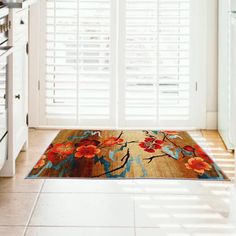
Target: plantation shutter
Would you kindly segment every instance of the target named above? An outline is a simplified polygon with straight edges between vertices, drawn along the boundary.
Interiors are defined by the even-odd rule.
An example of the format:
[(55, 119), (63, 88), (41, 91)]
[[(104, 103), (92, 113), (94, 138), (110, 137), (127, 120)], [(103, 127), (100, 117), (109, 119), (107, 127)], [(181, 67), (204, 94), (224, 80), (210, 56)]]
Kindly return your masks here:
[(116, 128), (131, 127), (144, 128), (169, 127), (200, 127), (204, 118), (204, 106), (199, 105), (199, 110), (195, 110), (196, 104), (204, 103), (204, 97), (198, 91), (199, 86), (203, 90), (203, 84), (197, 84), (197, 80), (204, 79), (206, 72), (204, 65), (204, 42), (206, 41), (204, 27), (205, 21), (203, 12), (205, 0), (74, 0), (44, 0), (46, 4), (45, 41), (45, 67), (40, 85), (41, 104), (40, 111), (41, 125), (59, 125), (89, 127), (109, 127)]
[(46, 72), (45, 93), (46, 97), (45, 106), (45, 123), (49, 124), (86, 125), (111, 124), (114, 117), (111, 104), (113, 101), (113, 83), (112, 79), (113, 73), (112, 65), (113, 61), (112, 52), (113, 48), (112, 29), (112, 0), (47, 0), (46, 33)]
[(121, 81), (120, 98), (121, 102), (120, 111), (122, 115), (121, 126), (137, 126), (150, 127), (160, 125), (170, 124), (177, 125), (180, 120), (183, 124), (190, 119), (190, 87), (192, 82), (190, 76), (190, 0), (121, 0), (121, 14), (120, 18), (125, 20), (120, 23), (121, 53), (119, 60), (123, 63), (120, 66), (120, 77)]
[(159, 109), (158, 113), (159, 117), (159, 123), (167, 121), (175, 121), (173, 122), (184, 121), (181, 123), (186, 124), (185, 122), (190, 120), (190, 95), (195, 82), (193, 76), (191, 79), (190, 70), (190, 46), (191, 42), (190, 27), (190, 12), (191, 1), (187, 0), (168, 1), (160, 0), (159, 7), (159, 40), (158, 44), (159, 50), (159, 58), (158, 56), (159, 66), (158, 83), (159, 87), (158, 91), (159, 99)]

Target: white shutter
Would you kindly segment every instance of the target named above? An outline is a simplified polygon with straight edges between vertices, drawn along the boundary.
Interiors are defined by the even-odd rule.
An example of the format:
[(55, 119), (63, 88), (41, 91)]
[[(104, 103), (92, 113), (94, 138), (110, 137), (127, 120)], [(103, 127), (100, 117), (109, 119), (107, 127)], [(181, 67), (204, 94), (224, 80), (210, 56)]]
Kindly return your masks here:
[(45, 113), (47, 124), (72, 124), (87, 125), (104, 123), (105, 124), (111, 123), (114, 116), (111, 105), (113, 93), (112, 92), (112, 69), (111, 65), (112, 55), (112, 40), (111, 29), (112, 7), (111, 0), (47, 0), (46, 53), (46, 81), (45, 88), (46, 98)]
[(190, 116), (190, 87), (192, 82), (190, 78), (190, 0), (159, 0), (159, 41), (158, 48), (159, 54), (159, 72), (158, 76), (159, 82), (159, 120), (162, 121), (171, 120), (175, 121), (182, 120), (189, 120)]
[(139, 126), (140, 124), (147, 125), (155, 124), (157, 117), (157, 70), (158, 60), (157, 56), (158, 50), (157, 38), (158, 24), (158, 1), (156, 0), (146, 1), (142, 0), (130, 0), (122, 1), (120, 3), (122, 16), (120, 16), (121, 20), (120, 29), (120, 34), (121, 42), (120, 46), (122, 48), (119, 61), (123, 62), (120, 66), (120, 84), (121, 82), (120, 96), (121, 104), (120, 109), (120, 113), (123, 114), (121, 118), (121, 126), (131, 126), (129, 125)]
[(189, 103), (190, 85), (190, 36), (190, 0), (121, 0), (121, 18), (125, 19), (120, 25), (120, 35), (122, 43), (120, 45), (123, 49), (120, 55), (119, 61), (125, 61), (120, 66), (120, 75), (121, 81), (120, 98), (122, 102), (120, 108), (120, 113), (123, 114), (121, 124), (123, 126), (156, 126), (164, 121), (172, 120), (172, 122), (188, 120), (190, 111)]
[(77, 117), (77, 85), (78, 81), (77, 56), (77, 44), (78, 5), (77, 1), (69, 1), (47, 0), (47, 9), (46, 42), (46, 76), (45, 91), (46, 95), (45, 114), (47, 122), (49, 125), (51, 120), (59, 122), (65, 119), (69, 122), (73, 122), (76, 123)]
[[(205, 30), (204, 25), (206, 21), (204, 17), (205, 0), (51, 0), (45, 0), (47, 12), (46, 19), (46, 56), (46, 70), (42, 77), (40, 92), (42, 101), (40, 112), (42, 125), (72, 125), (100, 127), (103, 125), (109, 127), (141, 127), (145, 128), (154, 127), (203, 127), (205, 107), (199, 103), (204, 103), (204, 83), (196, 84), (197, 80), (204, 81), (206, 73), (205, 62)], [(198, 103), (199, 110), (194, 109)], [(201, 94), (196, 88), (201, 88)]]

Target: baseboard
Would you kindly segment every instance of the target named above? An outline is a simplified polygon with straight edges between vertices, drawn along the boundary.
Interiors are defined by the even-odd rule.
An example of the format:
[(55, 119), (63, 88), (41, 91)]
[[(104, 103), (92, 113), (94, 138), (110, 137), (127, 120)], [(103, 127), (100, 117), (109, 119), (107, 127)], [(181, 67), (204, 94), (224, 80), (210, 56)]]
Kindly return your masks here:
[(206, 129), (211, 130), (217, 130), (218, 128), (218, 112), (207, 112), (206, 119)]

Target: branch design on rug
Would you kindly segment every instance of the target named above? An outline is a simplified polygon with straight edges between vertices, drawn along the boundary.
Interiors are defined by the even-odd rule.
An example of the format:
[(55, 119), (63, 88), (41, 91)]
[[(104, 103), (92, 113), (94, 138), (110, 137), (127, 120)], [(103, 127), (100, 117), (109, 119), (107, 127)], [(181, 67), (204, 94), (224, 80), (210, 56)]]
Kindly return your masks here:
[[(155, 152), (159, 150), (161, 154), (142, 159), (147, 160), (150, 164), (155, 158), (165, 157), (172, 158), (177, 160), (181, 157), (180, 154), (182, 154), (182, 160), (189, 156), (189, 158), (185, 164), (186, 169), (192, 170), (198, 174), (199, 178), (211, 178), (206, 172), (212, 170), (213, 166), (217, 173), (219, 169), (212, 160), (203, 150), (199, 145), (195, 144), (194, 146), (186, 145), (182, 147), (172, 140), (178, 139), (176, 138), (182, 139), (182, 138), (177, 131), (166, 131), (163, 130), (159, 131), (151, 131), (152, 132), (158, 134), (162, 134), (163, 136), (162, 140), (158, 139), (148, 131), (144, 131), (147, 137), (144, 141), (140, 143), (140, 147), (144, 148), (145, 151), (150, 152)], [(221, 177), (223, 176), (218, 173)]]
[(162, 157), (167, 156), (169, 155), (167, 154), (161, 154), (163, 155), (159, 155), (148, 157), (149, 158), (144, 158), (144, 160), (148, 160), (148, 163), (151, 163), (153, 159)]
[[(100, 161), (99, 162), (104, 165), (104, 168), (105, 172), (99, 175), (95, 176), (92, 177), (99, 177), (104, 175), (109, 176), (114, 172), (124, 168), (128, 162), (130, 157), (130, 153), (129, 148), (126, 153), (122, 158), (121, 160), (123, 163), (118, 167), (114, 169), (110, 170), (110, 162), (105, 161), (105, 160), (104, 156), (103, 156), (97, 160), (95, 158), (95, 162), (96, 162)], [(130, 169), (128, 165), (128, 168), (125, 169), (126, 173)], [(123, 173), (120, 174), (123, 175)]]

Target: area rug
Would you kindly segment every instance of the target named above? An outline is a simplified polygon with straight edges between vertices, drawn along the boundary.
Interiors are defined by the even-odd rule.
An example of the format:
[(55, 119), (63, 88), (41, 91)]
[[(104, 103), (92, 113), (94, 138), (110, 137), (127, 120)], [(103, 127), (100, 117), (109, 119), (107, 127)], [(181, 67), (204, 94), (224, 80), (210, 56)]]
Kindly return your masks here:
[(101, 130), (61, 130), (29, 174), (27, 178), (61, 178), (65, 177), (70, 178), (151, 178), (178, 179), (196, 179), (219, 180), (228, 180), (227, 177), (217, 165), (209, 156), (191, 137), (186, 131), (171, 131), (165, 130), (153, 131), (143, 130), (139, 131)]

